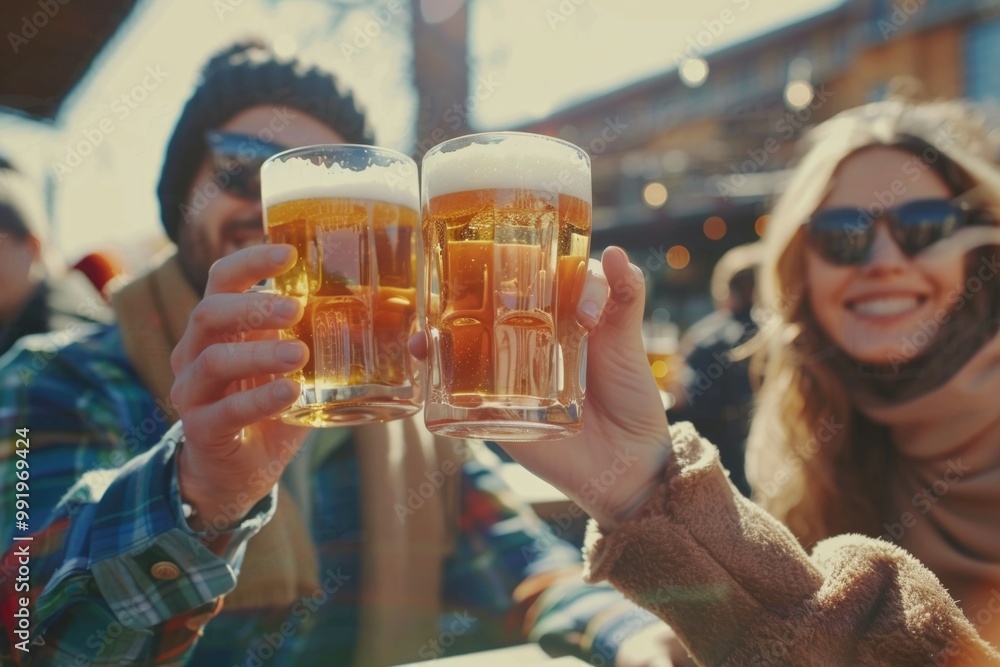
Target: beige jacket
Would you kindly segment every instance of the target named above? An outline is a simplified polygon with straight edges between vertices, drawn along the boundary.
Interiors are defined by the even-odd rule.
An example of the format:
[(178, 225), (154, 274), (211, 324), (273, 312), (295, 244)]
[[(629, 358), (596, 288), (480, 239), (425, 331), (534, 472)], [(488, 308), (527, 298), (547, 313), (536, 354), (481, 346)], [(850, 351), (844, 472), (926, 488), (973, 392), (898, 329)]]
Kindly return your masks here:
[(672, 426), (674, 455), (655, 494), (639, 515), (605, 536), (592, 523), (586, 546), (589, 582), (608, 580), (633, 600), (661, 617), (672, 626), (697, 662), (702, 665), (915, 666), (1000, 666), (1000, 653), (979, 636), (993, 623), (1000, 625), (1000, 589), (987, 596), (990, 618), (979, 614), (976, 626), (968, 620), (935, 576), (906, 551), (889, 543), (856, 535), (846, 535), (822, 541), (809, 556), (782, 524), (734, 490), (719, 462), (717, 450), (685, 423)]

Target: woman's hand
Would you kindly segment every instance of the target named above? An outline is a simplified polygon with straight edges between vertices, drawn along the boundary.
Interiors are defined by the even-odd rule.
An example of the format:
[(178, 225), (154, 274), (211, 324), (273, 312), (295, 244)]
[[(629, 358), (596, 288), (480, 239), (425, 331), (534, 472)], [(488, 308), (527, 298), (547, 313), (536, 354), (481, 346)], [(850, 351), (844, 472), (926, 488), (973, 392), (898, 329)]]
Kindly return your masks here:
[[(558, 487), (593, 517), (606, 530), (612, 530), (639, 509), (652, 494), (656, 481), (671, 452), (667, 422), (662, 402), (645, 354), (642, 337), (645, 282), (640, 269), (631, 264), (623, 249), (611, 247), (604, 251), (601, 262), (592, 259), (577, 310), (578, 321), (590, 330), (587, 353), (587, 387), (582, 433), (565, 440), (500, 444), (528, 470)], [(411, 339), (411, 352), (422, 360), (426, 355), (426, 340), (421, 333)]]

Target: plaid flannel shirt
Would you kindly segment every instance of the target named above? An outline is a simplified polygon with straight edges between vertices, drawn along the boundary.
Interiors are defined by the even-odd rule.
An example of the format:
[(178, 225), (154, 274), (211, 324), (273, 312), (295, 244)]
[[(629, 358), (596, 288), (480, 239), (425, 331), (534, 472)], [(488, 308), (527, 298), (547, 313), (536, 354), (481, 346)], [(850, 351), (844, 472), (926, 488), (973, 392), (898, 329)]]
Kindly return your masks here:
[[(234, 588), (247, 542), (273, 514), (276, 491), (258, 503), (240, 524), (206, 546), (205, 535), (193, 532), (183, 519), (174, 459), (176, 447), (166, 416), (140, 382), (124, 354), (118, 327), (104, 326), (78, 332), (68, 341), (59, 333), (26, 338), (0, 361), (0, 545), (7, 551), (0, 565), (0, 663), (24, 665), (210, 665), (214, 667), (350, 664), (358, 628), (358, 595), (363, 572), (357, 463), (350, 443), (338, 449), (313, 470), (312, 536), (319, 556), (321, 586), (285, 611), (258, 614), (220, 609), (222, 596)], [(591, 586), (555, 573), (580, 566), (580, 551), (557, 538), (501, 481), (495, 459), (477, 456), (462, 465), (460, 529), (454, 552), (445, 562), (441, 636), (429, 639), (413, 660), (495, 647), (528, 638), (554, 652), (579, 655), (597, 665), (612, 665), (620, 642), (657, 620), (606, 586)], [(16, 524), (14, 507), (19, 459), (28, 461), (30, 500), (28, 531)], [(525, 604), (516, 605), (511, 596), (516, 586), (535, 574), (543, 582), (549, 573), (552, 580)], [(30, 601), (30, 641), (24, 645), (15, 616), (25, 595)], [(17, 429), (27, 428), (30, 447), (25, 455), (15, 447)], [(28, 577), (19, 569), (28, 550)]]

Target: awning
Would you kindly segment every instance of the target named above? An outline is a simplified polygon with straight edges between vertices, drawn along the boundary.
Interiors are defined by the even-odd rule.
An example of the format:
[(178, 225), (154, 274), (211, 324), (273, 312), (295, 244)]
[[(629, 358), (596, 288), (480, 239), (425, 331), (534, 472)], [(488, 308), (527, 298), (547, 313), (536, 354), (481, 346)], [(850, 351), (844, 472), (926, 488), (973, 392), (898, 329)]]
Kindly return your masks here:
[(98, 54), (115, 33), (136, 5), (137, 0), (4, 0), (0, 5), (0, 26), (3, 43), (0, 47), (0, 110), (19, 112), (37, 120), (54, 119), (64, 101), (84, 76)]

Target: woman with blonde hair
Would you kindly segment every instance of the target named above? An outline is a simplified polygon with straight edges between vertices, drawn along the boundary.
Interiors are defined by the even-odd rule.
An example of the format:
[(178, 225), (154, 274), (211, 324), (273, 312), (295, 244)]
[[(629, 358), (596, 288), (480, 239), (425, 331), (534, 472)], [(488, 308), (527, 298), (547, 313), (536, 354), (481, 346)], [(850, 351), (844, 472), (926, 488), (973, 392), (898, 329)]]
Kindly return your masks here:
[(721, 468), (716, 450), (687, 424), (667, 426), (641, 345), (644, 281), (622, 250), (610, 247), (591, 268), (577, 315), (590, 330), (585, 431), (569, 441), (505, 445), (522, 464), (562, 489), (594, 517), (587, 549), (590, 581), (607, 580), (668, 622), (700, 665), (1000, 665), (1000, 280), (996, 246), (1000, 245), (1000, 183), (988, 144), (967, 107), (949, 102), (917, 106), (886, 101), (845, 112), (819, 126), (776, 207), (766, 234), (761, 337), (767, 347), (763, 386), (751, 433), (749, 463), (761, 507), (739, 496)]
[[(931, 569), (969, 614), (982, 604), (983, 582), (1000, 583), (1000, 340), (1000, 287), (996, 225), (1000, 215), (1000, 182), (990, 146), (972, 108), (954, 102), (912, 106), (888, 101), (844, 113), (817, 128), (810, 148), (774, 211), (767, 239), (761, 295), (764, 308), (775, 314), (762, 369), (766, 378), (751, 431), (749, 461), (761, 504), (786, 524), (807, 549), (825, 537), (851, 532), (877, 536), (900, 545)], [(934, 227), (935, 217), (953, 207), (964, 228), (951, 233)], [(881, 211), (896, 242), (878, 244), (876, 218)]]

